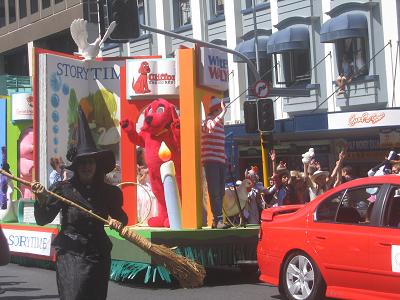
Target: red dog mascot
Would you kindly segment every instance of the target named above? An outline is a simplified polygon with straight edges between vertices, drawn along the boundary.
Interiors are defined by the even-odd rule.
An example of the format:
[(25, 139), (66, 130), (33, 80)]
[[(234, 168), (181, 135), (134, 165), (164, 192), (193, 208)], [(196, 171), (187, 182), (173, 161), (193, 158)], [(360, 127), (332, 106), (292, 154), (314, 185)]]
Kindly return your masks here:
[(145, 62), (142, 62), (138, 71), (140, 75), (139, 76), (137, 80), (132, 85), (132, 87), (136, 94), (144, 94), (152, 92), (149, 89), (148, 84), (147, 75), (151, 70), (149, 66), (148, 62), (144, 61)]
[(158, 152), (162, 142), (164, 142), (170, 150), (172, 154), (171, 158), (175, 164), (176, 172), (176, 177), (179, 189), (180, 190), (181, 177), (180, 150), (180, 122), (177, 114), (174, 105), (162, 98), (154, 100), (145, 110), (144, 115), (144, 123), (139, 133), (136, 132), (134, 123), (129, 120), (121, 120), (121, 128), (126, 131), (131, 142), (145, 148), (145, 160), (148, 167), (151, 187), (153, 192), (157, 199), (157, 211), (158, 215), (149, 219), (148, 223), (150, 227), (169, 227), (169, 223), (165, 200), (164, 191), (160, 173), (160, 167), (163, 162), (158, 156)]

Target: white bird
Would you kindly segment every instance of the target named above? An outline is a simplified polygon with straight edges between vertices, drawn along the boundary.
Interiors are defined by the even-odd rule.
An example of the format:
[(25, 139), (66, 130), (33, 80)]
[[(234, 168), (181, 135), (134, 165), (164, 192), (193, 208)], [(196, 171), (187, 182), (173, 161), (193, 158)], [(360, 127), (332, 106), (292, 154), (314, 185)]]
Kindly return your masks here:
[(101, 45), (106, 41), (116, 27), (116, 22), (114, 21), (111, 23), (103, 37), (99, 36), (93, 43), (88, 43), (87, 21), (83, 19), (76, 19), (70, 24), (70, 29), (71, 35), (78, 47), (78, 53), (83, 56), (85, 61), (92, 60), (96, 58), (100, 50)]

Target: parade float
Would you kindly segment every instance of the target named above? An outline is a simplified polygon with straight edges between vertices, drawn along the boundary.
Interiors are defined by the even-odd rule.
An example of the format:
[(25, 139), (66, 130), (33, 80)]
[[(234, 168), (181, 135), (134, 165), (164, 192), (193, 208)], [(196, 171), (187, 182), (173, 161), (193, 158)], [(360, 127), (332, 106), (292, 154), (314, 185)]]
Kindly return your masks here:
[[(49, 162), (52, 156), (61, 156), (65, 161), (67, 149), (73, 143), (77, 126), (77, 107), (82, 106), (98, 148), (114, 151), (120, 171), (120, 180), (117, 184), (121, 187), (124, 197), (123, 207), (129, 218), (130, 230), (153, 243), (166, 245), (181, 255), (194, 260), (206, 267), (235, 266), (241, 261), (255, 261), (258, 226), (236, 227), (224, 230), (210, 229), (211, 213), (209, 205), (204, 203), (200, 152), (200, 131), (202, 119), (202, 107), (207, 107), (211, 97), (222, 97), (222, 91), (226, 90), (228, 69), (225, 54), (217, 50), (197, 47), (176, 50), (175, 58), (148, 57), (116, 58), (98, 58), (88, 61), (78, 56), (59, 53), (36, 48), (34, 52), (35, 73), (33, 83), (34, 118), (33, 125), (33, 178), (47, 186), (51, 169)], [(180, 179), (181, 193), (177, 193), (177, 184), (167, 178), (175, 173), (167, 170), (163, 183), (167, 199), (172, 192), (180, 197), (172, 215), (168, 206), (168, 216), (171, 227), (150, 227), (138, 224), (137, 211), (137, 192), (140, 187), (137, 183), (136, 147), (128, 133), (120, 128), (119, 121), (129, 119), (135, 125), (148, 105), (158, 98), (164, 98), (177, 107), (180, 121)], [(2, 227), (8, 239), (14, 262), (39, 266), (52, 267), (55, 258), (51, 243), (60, 228), (57, 222), (44, 227), (35, 226), (32, 199), (19, 203), (18, 223), (3, 223)], [(174, 279), (164, 266), (157, 264), (152, 256), (123, 238), (116, 232), (106, 229), (113, 243), (111, 279), (118, 281), (137, 279), (146, 283), (162, 281), (169, 283)], [(171, 156), (161, 154), (165, 165)]]

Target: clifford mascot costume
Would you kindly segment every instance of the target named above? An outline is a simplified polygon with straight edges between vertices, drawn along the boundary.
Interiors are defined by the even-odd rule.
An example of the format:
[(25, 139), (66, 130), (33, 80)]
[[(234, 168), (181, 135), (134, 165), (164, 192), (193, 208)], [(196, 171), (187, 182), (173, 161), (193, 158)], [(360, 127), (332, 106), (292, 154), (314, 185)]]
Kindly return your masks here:
[(151, 187), (154, 194), (157, 200), (157, 216), (151, 218), (147, 221), (150, 227), (169, 227), (169, 223), (163, 186), (160, 173), (160, 167), (163, 162), (160, 158), (158, 154), (162, 141), (166, 144), (172, 154), (171, 159), (174, 163), (176, 170), (176, 178), (180, 193), (181, 191), (181, 173), (180, 150), (180, 122), (174, 105), (164, 99), (160, 98), (155, 100), (145, 109), (143, 125), (139, 133), (136, 132), (134, 123), (130, 120), (126, 119), (121, 121), (121, 128), (126, 131), (131, 142), (144, 148), (145, 150), (145, 160), (148, 167)]

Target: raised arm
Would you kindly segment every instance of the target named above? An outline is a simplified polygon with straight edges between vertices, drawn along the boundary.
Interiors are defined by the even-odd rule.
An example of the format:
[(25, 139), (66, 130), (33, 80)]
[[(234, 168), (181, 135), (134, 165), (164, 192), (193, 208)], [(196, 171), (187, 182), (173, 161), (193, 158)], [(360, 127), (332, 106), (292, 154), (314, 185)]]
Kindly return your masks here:
[(273, 174), (276, 174), (277, 173), (276, 158), (276, 154), (274, 149), (273, 148), (270, 152), (270, 156), (272, 164), (272, 168)]

